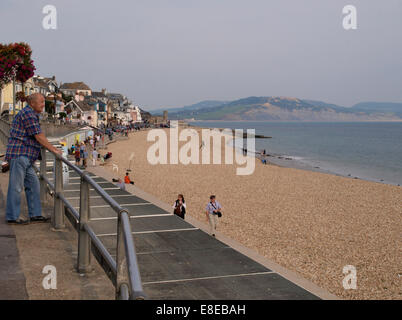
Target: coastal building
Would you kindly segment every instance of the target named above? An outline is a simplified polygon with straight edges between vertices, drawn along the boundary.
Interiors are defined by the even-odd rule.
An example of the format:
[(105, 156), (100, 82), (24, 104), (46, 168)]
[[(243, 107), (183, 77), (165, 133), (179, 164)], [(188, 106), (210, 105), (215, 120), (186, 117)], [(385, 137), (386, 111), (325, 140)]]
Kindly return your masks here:
[(158, 125), (163, 124), (165, 123), (162, 116), (151, 116), (148, 120), (149, 123), (151, 124)]
[(13, 84), (11, 83), (7, 83), (0, 91), (0, 98), (1, 114), (6, 111), (8, 112), (10, 110), (11, 112), (13, 105)]
[(46, 77), (42, 77), (38, 75), (36, 75), (32, 77), (32, 78), (34, 85), (34, 92), (40, 93), (46, 97), (47, 96), (52, 93), (56, 92), (58, 89), (58, 84), (57, 84), (55, 76), (54, 76), (50, 78)]
[(97, 92), (93, 91), (91, 96), (86, 96), (84, 97), (84, 101), (88, 104), (94, 107), (94, 109), (97, 113), (97, 122), (96, 126), (105, 125), (109, 124), (108, 123), (108, 109), (111, 108), (111, 104), (109, 102), (108, 98), (105, 93), (105, 89), (102, 89), (102, 92)]
[[(78, 82), (66, 83), (58, 85), (55, 76), (51, 77), (44, 77), (36, 75), (23, 84), (25, 96), (35, 93), (40, 93), (45, 96), (47, 111), (60, 117), (60, 113), (67, 113), (67, 119), (73, 123), (87, 123), (95, 126), (106, 125), (110, 123), (121, 124), (125, 125), (144, 121), (144, 116), (150, 116), (150, 114), (140, 109), (140, 107), (135, 105), (125, 96), (119, 93), (110, 93), (105, 89), (98, 91), (92, 91), (90, 87), (83, 82)], [(8, 113), (13, 111), (13, 91), (18, 94), (22, 89), (22, 84), (16, 81), (14, 91), (13, 84), (9, 83), (0, 90), (0, 113), (5, 111)], [(27, 103), (16, 102), (16, 113)], [(63, 95), (69, 97), (67, 104), (63, 99)]]
[(98, 124), (97, 104), (92, 104), (85, 100), (83, 95), (77, 94), (73, 99), (64, 106), (64, 110), (67, 115), (67, 119), (73, 123), (84, 123), (89, 124), (93, 126), (97, 126)]
[(87, 85), (83, 82), (75, 82), (71, 83), (65, 83), (60, 86), (60, 90), (64, 95), (69, 96), (73, 96), (76, 94), (82, 94), (85, 96), (91, 96), (92, 92), (92, 91), (88, 85)]
[[(12, 114), (13, 110), (14, 92), (17, 97), (17, 93), (22, 92), (23, 88), (24, 90), (25, 97), (35, 92), (35, 84), (32, 77), (23, 84), (19, 82), (14, 82), (14, 90), (13, 87), (13, 82), (11, 82), (6, 85), (1, 89), (0, 98), (1, 114), (6, 111)], [(15, 98), (15, 113), (22, 109), (26, 104), (25, 102), (22, 102)]]
[(107, 104), (109, 100), (106, 89), (102, 89), (102, 91), (100, 92), (92, 91), (91, 97), (101, 101), (105, 104)]
[(97, 114), (98, 118), (97, 127), (101, 126), (102, 124), (106, 126), (108, 123), (108, 104), (103, 102), (104, 101), (99, 101), (98, 104)]
[(57, 115), (62, 112), (65, 112), (64, 109), (65, 104), (61, 93), (58, 93), (54, 92), (49, 94), (45, 97), (46, 101), (53, 105), (54, 105), (54, 113)]
[(111, 116), (109, 120), (111, 122), (117, 124), (124, 124), (122, 125), (128, 124), (131, 120), (131, 115), (128, 113), (124, 111), (121, 111), (121, 109), (116, 107), (113, 105), (111, 109)]
[(46, 97), (49, 93), (50, 93), (49, 88), (47, 84), (43, 79), (39, 78), (33, 78), (34, 86), (34, 92), (39, 93)]
[(109, 118), (109, 121), (113, 121), (116, 123), (120, 124), (127, 125), (131, 123), (135, 123), (142, 122), (141, 109), (137, 106), (131, 105), (127, 107), (116, 107), (113, 105), (111, 105), (111, 110)]
[(134, 108), (130, 109), (130, 113), (132, 122), (142, 122), (141, 110), (140, 110), (139, 106), (134, 106)]
[(110, 101), (115, 108), (120, 108), (118, 107), (123, 106), (127, 99), (126, 97), (121, 94), (117, 93), (107, 93), (108, 100)]

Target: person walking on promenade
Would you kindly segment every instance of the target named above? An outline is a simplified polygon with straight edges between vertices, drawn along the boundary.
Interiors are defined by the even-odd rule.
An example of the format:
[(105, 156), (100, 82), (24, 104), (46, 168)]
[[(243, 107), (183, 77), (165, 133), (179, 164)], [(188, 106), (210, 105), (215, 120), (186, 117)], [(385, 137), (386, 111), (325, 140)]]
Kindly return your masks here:
[(80, 157), (82, 160), (82, 165), (85, 169), (86, 167), (86, 161), (88, 157), (88, 154), (86, 150), (86, 146), (84, 142), (82, 142), (80, 148)]
[(75, 162), (77, 166), (79, 165), (80, 161), (80, 150), (77, 146), (75, 149), (74, 157), (75, 155)]
[(87, 167), (88, 153), (87, 148), (84, 144), (83, 153), (83, 165), (85, 169)]
[(207, 206), (206, 209), (206, 213), (207, 221), (209, 221), (211, 233), (211, 235), (215, 237), (215, 234), (218, 222), (218, 218), (222, 216), (221, 212), (222, 208), (219, 202), (216, 201), (216, 197), (215, 195), (211, 195), (210, 197), (210, 201)]
[(72, 145), (70, 151), (71, 149), (71, 153), (69, 154), (74, 155), (75, 153), (75, 145), (74, 144)]
[(173, 206), (174, 212), (174, 214), (178, 215), (180, 218), (185, 219), (186, 208), (186, 204), (184, 198), (185, 197), (181, 194), (179, 194), (178, 197)]
[[(30, 222), (47, 222), (49, 219), (42, 216), (42, 211), (40, 199), (40, 183), (33, 166), (34, 162), (40, 157), (41, 146), (57, 154), (61, 155), (62, 151), (58, 149), (49, 142), (41, 129), (39, 119), (39, 114), (44, 111), (45, 103), (44, 96), (38, 93), (34, 93), (27, 97), (27, 104), (15, 117), (11, 125), (5, 160), (10, 163), (9, 183), (8, 188), (6, 210), (6, 221), (10, 224), (26, 224)], [(30, 221), (19, 218), (21, 206), (21, 192), (24, 188), (25, 191)]]
[(83, 140), (80, 144), (79, 151), (80, 149), (80, 157), (82, 160), (83, 163), (84, 150), (85, 147), (84, 144)]
[(98, 157), (98, 153), (95, 147), (92, 152), (92, 158), (93, 166), (96, 166), (96, 161)]

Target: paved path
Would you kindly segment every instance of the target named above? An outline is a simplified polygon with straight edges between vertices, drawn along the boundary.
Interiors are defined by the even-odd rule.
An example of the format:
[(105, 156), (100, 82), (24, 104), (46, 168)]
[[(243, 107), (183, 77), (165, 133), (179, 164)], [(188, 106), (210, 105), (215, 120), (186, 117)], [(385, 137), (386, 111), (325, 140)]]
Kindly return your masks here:
[(5, 207), (2, 206), (0, 216), (0, 300), (6, 300), (13, 299), (11, 300), (28, 299), (25, 283), (26, 283), (25, 277), (21, 269), (19, 261), (19, 253), (17, 247), (15, 234), (12, 228), (5, 223)]
[[(128, 210), (144, 289), (149, 299), (318, 299), (319, 297), (288, 280), (272, 270), (234, 249), (228, 245), (153, 203), (126, 191), (121, 190), (108, 180), (93, 173), (89, 173), (100, 186), (117, 201), (120, 205)], [(117, 220), (116, 214), (94, 190), (90, 190), (91, 226), (99, 238), (114, 258), (115, 256)], [(80, 191), (79, 178), (75, 172), (70, 171), (69, 183), (65, 188), (64, 195), (74, 207), (78, 208)], [(52, 165), (48, 166), (50, 179), (52, 175)]]
[[(5, 222), (5, 214), (6, 204), (7, 188), (3, 187), (8, 185), (8, 174), (4, 174), (0, 172), (0, 300), (19, 299), (27, 299), (28, 297), (25, 285), (26, 280), (20, 266), (19, 254), (16, 242), (16, 237), (13, 228)], [(0, 144), (0, 153), (4, 153), (4, 146)]]

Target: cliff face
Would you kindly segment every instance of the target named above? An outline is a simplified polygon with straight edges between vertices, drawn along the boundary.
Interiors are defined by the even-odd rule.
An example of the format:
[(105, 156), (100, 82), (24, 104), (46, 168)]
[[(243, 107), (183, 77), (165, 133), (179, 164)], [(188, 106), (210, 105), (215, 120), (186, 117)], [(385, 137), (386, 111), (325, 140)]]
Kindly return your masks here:
[(206, 108), (195, 110), (179, 110), (172, 114), (170, 118), (194, 118), (198, 120), (247, 120), (270, 121), (274, 120), (285, 121), (387, 121), (402, 120), (402, 116), (397, 112), (391, 112), (388, 110), (363, 110), (360, 108), (347, 108), (325, 103), (324, 102), (285, 97), (251, 97), (234, 101), (210, 108)]

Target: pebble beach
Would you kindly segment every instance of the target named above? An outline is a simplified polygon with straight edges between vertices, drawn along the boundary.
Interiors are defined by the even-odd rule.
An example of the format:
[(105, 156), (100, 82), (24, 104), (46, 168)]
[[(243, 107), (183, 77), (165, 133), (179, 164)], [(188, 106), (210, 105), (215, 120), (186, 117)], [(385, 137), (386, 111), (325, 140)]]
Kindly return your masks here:
[[(138, 187), (167, 203), (173, 203), (179, 193), (184, 195), (187, 205), (187, 214), (200, 221), (206, 222), (205, 208), (211, 194), (215, 194), (223, 209), (223, 217), (219, 220), (218, 231), (303, 277), (343, 299), (402, 299), (402, 187), (291, 168), (285, 168), (270, 164), (264, 165), (257, 159), (253, 175), (236, 175), (237, 164), (149, 164), (146, 153), (155, 142), (146, 140), (150, 130), (129, 133), (129, 139), (110, 144), (107, 151), (113, 154), (111, 161), (103, 167), (123, 179), (127, 168), (131, 169), (130, 176)], [(343, 268), (348, 265), (355, 266), (357, 273), (357, 288), (346, 290), (342, 285), (344, 277)], [(219, 151), (224, 159), (224, 146), (223, 142)], [(113, 170), (113, 165), (117, 165), (120, 171)], [(168, 137), (170, 129), (163, 129)], [(200, 129), (195, 128), (201, 137)], [(180, 141), (179, 147), (185, 143)]]

